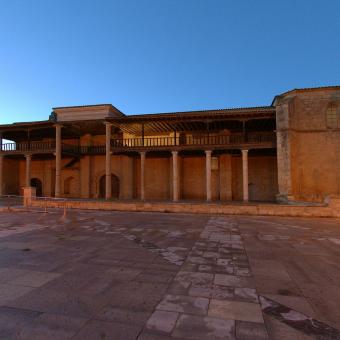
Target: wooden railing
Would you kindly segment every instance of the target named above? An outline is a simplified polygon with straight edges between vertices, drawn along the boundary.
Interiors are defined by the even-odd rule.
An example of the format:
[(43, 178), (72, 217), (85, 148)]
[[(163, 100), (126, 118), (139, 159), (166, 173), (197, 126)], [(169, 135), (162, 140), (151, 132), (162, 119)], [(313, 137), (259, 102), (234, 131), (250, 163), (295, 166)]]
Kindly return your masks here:
[(231, 134), (229, 135), (206, 135), (170, 137), (144, 138), (120, 139), (111, 139), (111, 149), (120, 148), (143, 148), (181, 146), (216, 146), (231, 145), (252, 144), (275, 143), (276, 139), (276, 134), (272, 132), (266, 133)]
[[(176, 147), (209, 146), (236, 146), (252, 144), (259, 145), (268, 144), (272, 143), (274, 147), (276, 139), (275, 133), (271, 132), (265, 132), (261, 133), (257, 133), (221, 135), (206, 135), (167, 137), (148, 138), (148, 137), (143, 138), (119, 139), (111, 139), (111, 150), (150, 148)], [(32, 142), (9, 143), (3, 144), (0, 152), (7, 153), (12, 153), (39, 152), (44, 153), (55, 152), (55, 142), (40, 142), (30, 141)], [(84, 146), (62, 143), (62, 153), (82, 155), (87, 154), (105, 154), (106, 150), (105, 145)]]
[(10, 143), (8, 143), (2, 144), (2, 152), (17, 152), (19, 153), (24, 152), (39, 151), (41, 152), (55, 150), (55, 142), (41, 142), (32, 141), (28, 142)]

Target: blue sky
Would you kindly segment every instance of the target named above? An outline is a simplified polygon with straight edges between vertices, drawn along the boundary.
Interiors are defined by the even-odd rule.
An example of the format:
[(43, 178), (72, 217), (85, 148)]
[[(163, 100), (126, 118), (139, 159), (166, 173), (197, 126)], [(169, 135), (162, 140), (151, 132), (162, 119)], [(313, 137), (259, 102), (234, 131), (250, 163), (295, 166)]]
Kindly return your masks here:
[(281, 1), (263, 0), (115, 0), (108, 1), (100, 0), (36, 1), (0, 0), (0, 123), (48, 119), (52, 107), (60, 106), (111, 103), (127, 114), (249, 106), (269, 105), (274, 95), (293, 88), (340, 84), (340, 1), (290, 0)]

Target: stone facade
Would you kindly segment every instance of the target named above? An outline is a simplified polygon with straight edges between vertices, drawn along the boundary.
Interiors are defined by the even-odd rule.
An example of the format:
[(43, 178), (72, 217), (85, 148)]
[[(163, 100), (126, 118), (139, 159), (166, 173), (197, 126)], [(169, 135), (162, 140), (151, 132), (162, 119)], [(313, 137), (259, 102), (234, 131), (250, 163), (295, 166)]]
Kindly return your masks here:
[[(0, 195), (22, 194), (22, 188), (28, 185), (35, 186), (38, 196), (92, 199), (144, 200), (239, 201), (300, 201), (323, 202), (328, 195), (340, 195), (340, 87), (293, 90), (276, 97), (271, 107), (223, 110), (168, 114), (170, 118), (163, 115), (126, 116), (115, 108), (107, 105), (54, 109), (53, 121), (45, 121), (43, 127), (33, 122), (23, 127), (23, 131), (37, 131), (35, 136), (26, 141), (16, 125), (0, 126), (0, 131), (4, 138), (13, 140), (17, 143), (12, 145), (3, 144), (0, 153)], [(276, 133), (276, 142), (270, 144), (264, 137), (270, 133)], [(261, 139), (255, 134), (265, 132)]]
[[(277, 150), (279, 182), (279, 190), (280, 196), (293, 200), (310, 201), (322, 201), (329, 195), (340, 194), (340, 88), (320, 88), (318, 89), (296, 90), (281, 96), (276, 100), (277, 136)], [(327, 127), (327, 111), (331, 104), (336, 106), (338, 127)]]

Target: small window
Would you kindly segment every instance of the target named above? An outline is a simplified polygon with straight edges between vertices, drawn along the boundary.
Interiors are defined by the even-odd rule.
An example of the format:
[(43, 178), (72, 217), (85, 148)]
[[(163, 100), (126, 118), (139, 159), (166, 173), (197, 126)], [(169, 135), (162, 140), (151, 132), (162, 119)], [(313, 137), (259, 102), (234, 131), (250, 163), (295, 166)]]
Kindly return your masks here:
[(337, 106), (333, 104), (329, 106), (327, 110), (327, 127), (330, 128), (340, 128), (340, 112), (337, 112)]

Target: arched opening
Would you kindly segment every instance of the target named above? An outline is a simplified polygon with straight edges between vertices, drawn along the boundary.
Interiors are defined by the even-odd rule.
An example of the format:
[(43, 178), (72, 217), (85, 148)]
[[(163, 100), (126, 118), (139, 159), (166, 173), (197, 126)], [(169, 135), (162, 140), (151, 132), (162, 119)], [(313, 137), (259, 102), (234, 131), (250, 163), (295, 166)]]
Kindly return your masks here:
[(42, 183), (40, 179), (36, 178), (31, 178), (30, 183), (31, 187), (35, 187), (36, 189), (36, 195), (37, 197), (41, 197), (43, 193), (42, 188)]
[(74, 196), (76, 193), (76, 183), (74, 177), (70, 176), (71, 177), (66, 178), (64, 182), (64, 193), (65, 195), (69, 195)]
[[(111, 175), (111, 188), (112, 198), (114, 198), (118, 199), (119, 198), (119, 194), (120, 186), (119, 179), (116, 175), (112, 174)], [(106, 175), (104, 175), (100, 177), (99, 184), (99, 197), (101, 198), (105, 198), (105, 189), (106, 179)]]

